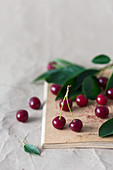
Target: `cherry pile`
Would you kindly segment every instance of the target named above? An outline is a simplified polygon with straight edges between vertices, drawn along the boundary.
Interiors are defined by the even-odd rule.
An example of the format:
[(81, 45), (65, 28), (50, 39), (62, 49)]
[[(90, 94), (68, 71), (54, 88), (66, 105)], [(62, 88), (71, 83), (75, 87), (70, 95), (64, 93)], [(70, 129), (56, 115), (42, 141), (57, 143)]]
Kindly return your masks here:
[[(17, 120), (21, 122), (26, 122), (28, 119), (29, 118), (28, 111), (24, 110), (19, 110), (18, 112), (17, 110), (16, 116)], [(40, 108), (41, 103), (39, 98), (37, 97), (32, 97), (29, 101), (29, 105), (31, 108), (36, 110)]]
[[(79, 132), (80, 132), (83, 127), (83, 124), (81, 120), (79, 119), (75, 119), (71, 110), (72, 108), (73, 103), (72, 102), (68, 97), (69, 90), (70, 86), (67, 86), (66, 96), (65, 94), (64, 99), (61, 100), (59, 104), (61, 111), (60, 116), (55, 117), (52, 122), (54, 128), (59, 129), (63, 129), (66, 123), (66, 121), (65, 117), (62, 116), (62, 110), (67, 112), (69, 111), (71, 113), (72, 117), (73, 120), (69, 123), (69, 127), (72, 131)], [(98, 117), (103, 119), (108, 117), (109, 113), (109, 110), (107, 106), (104, 105), (107, 105), (108, 99), (113, 99), (113, 88), (109, 88), (111, 89), (108, 89), (106, 95), (104, 94), (98, 94), (96, 98), (97, 105), (98, 104), (100, 105), (95, 108), (95, 115)], [(88, 99), (82, 94), (81, 94), (77, 96), (75, 102), (76, 100), (76, 104), (80, 107), (83, 107), (87, 105), (88, 103)], [(108, 78), (104, 77), (99, 77), (98, 80), (99, 86), (105, 89), (107, 84)], [(50, 88), (51, 92), (56, 96), (61, 88), (61, 86), (57, 84), (52, 84)]]

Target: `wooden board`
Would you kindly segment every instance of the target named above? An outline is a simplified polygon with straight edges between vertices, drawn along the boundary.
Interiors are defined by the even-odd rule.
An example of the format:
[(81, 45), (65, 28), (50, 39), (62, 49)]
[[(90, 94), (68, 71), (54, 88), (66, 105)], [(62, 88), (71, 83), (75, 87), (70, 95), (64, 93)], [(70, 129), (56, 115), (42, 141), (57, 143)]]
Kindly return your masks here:
[[(63, 110), (63, 115), (66, 119), (66, 125), (64, 129), (60, 130), (55, 129), (52, 125), (52, 122), (53, 118), (54, 118), (60, 114), (59, 101), (55, 101), (55, 95), (53, 95), (50, 91), (50, 84), (45, 83), (44, 86), (44, 96), (46, 103), (43, 110), (42, 127), (42, 137), (41, 142), (42, 148), (70, 148), (74, 147), (83, 148), (92, 148), (90, 147), (97, 148), (113, 148), (113, 136), (105, 137), (104, 138), (98, 137), (98, 130), (102, 123), (103, 123), (108, 119), (112, 118), (113, 116), (113, 100), (109, 100), (107, 105), (110, 111), (109, 117), (106, 119), (102, 119), (95, 116), (95, 112), (94, 111), (97, 104), (96, 102), (89, 101), (89, 105), (85, 107), (81, 107), (77, 106), (75, 102), (73, 102), (73, 111), (72, 109), (75, 118), (77, 118), (81, 119), (83, 123), (83, 127), (82, 131), (77, 133), (70, 130), (69, 128), (69, 124), (72, 119), (71, 114), (68, 112), (64, 112)], [(112, 71), (108, 71), (104, 73), (108, 78)]]

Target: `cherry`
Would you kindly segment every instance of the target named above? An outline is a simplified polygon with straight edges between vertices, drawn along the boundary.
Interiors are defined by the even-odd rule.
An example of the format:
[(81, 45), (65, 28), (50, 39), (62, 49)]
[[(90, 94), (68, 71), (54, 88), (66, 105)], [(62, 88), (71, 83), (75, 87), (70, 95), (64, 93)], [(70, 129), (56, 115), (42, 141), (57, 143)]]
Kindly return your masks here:
[(29, 101), (29, 106), (33, 109), (38, 109), (40, 107), (41, 103), (39, 99), (40, 98), (34, 97), (32, 97)]
[(100, 118), (106, 118), (107, 117), (109, 113), (109, 109), (105, 106), (97, 106), (95, 110), (95, 115)]
[(22, 122), (26, 122), (28, 118), (28, 112), (25, 110), (20, 110), (16, 113), (16, 117), (18, 121)]
[(98, 80), (99, 85), (104, 88), (106, 88), (107, 82), (108, 82), (108, 78), (106, 77), (100, 77)]
[(51, 85), (50, 89), (53, 94), (57, 95), (59, 91), (61, 88), (61, 86), (57, 84), (52, 84), (54, 85)]
[(65, 125), (66, 124), (66, 120), (62, 115), (60, 119), (60, 116), (58, 116), (54, 118), (52, 122), (52, 123), (54, 127), (54, 128), (58, 129), (62, 129)]
[(106, 105), (107, 103), (107, 97), (103, 94), (99, 94), (96, 98), (97, 103), (101, 105)]
[(88, 100), (89, 99), (85, 98), (85, 96), (81, 94), (82, 95), (78, 95), (76, 98), (76, 103), (81, 107), (86, 106), (88, 102)]
[(75, 119), (71, 121), (69, 125), (69, 126), (71, 130), (76, 132), (80, 132), (83, 126), (83, 124), (81, 120), (79, 119)]
[(49, 62), (47, 68), (47, 70), (51, 70), (56, 68), (52, 65), (56, 64), (57, 64), (57, 63), (53, 61), (54, 62)]
[(107, 91), (107, 96), (111, 99), (113, 99), (113, 88), (109, 88)]
[[(62, 111), (63, 110), (64, 111), (69, 111), (68, 104), (67, 105), (67, 100), (65, 98), (64, 103), (65, 104), (63, 104), (63, 100), (61, 100), (59, 104), (61, 109), (62, 105), (63, 105)], [(70, 109), (72, 108), (72, 102), (68, 97), (68, 101)]]

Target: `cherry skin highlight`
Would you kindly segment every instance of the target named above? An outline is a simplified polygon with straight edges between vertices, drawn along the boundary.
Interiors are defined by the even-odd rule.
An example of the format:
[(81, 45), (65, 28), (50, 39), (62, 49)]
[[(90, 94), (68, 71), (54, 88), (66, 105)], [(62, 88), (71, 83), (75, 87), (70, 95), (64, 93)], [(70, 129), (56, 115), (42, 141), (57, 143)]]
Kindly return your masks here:
[(17, 120), (21, 122), (26, 122), (28, 119), (28, 112), (25, 110), (19, 110), (18, 112), (17, 110), (16, 116)]
[[(63, 106), (62, 110), (65, 111), (69, 111), (68, 104), (67, 105), (67, 100), (65, 98), (64, 103), (63, 105), (63, 100), (61, 100), (59, 104), (60, 108), (62, 107), (62, 104)], [(68, 97), (68, 102), (71, 110), (72, 107), (72, 102)]]
[(78, 105), (78, 106), (82, 107), (87, 105), (88, 101), (87, 97), (86, 99), (85, 96), (81, 94), (82, 95), (78, 95), (76, 98), (76, 102)]
[(107, 91), (107, 96), (111, 99), (113, 99), (113, 88), (109, 88)]
[(62, 129), (65, 125), (66, 124), (66, 120), (62, 115), (60, 120), (60, 116), (58, 116), (54, 118), (52, 122), (53, 126), (54, 126), (54, 128), (58, 129)]
[(108, 78), (106, 77), (100, 77), (98, 80), (99, 86), (104, 88), (105, 90), (108, 80)]
[(97, 106), (95, 109), (95, 115), (100, 118), (107, 118), (109, 114), (109, 109), (105, 106)]
[(56, 95), (57, 95), (61, 88), (61, 86), (57, 84), (52, 84), (54, 85), (51, 85), (50, 89), (53, 94)]
[(52, 65), (56, 64), (57, 64), (57, 63), (53, 61), (54, 62), (49, 62), (47, 68), (48, 71), (54, 69), (56, 68)]
[(39, 109), (39, 108), (41, 104), (40, 99), (37, 97), (32, 97), (29, 101), (29, 106), (33, 109)]
[(83, 124), (81, 120), (79, 119), (75, 119), (71, 121), (69, 125), (69, 127), (72, 131), (76, 132), (80, 132), (83, 126)]
[(96, 98), (97, 103), (101, 105), (106, 105), (107, 103), (107, 97), (103, 94), (99, 94)]

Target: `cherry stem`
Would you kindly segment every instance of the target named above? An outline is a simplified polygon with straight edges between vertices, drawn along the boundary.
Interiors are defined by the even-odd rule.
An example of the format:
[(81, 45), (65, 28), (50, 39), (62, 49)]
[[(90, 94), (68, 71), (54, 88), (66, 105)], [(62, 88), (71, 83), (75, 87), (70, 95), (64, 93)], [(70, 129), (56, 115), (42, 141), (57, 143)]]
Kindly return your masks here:
[(24, 145), (25, 145), (23, 142), (19, 141), (18, 142), (20, 143)]
[(61, 120), (62, 113), (64, 102), (66, 97), (65, 95), (63, 101), (60, 114), (60, 118), (59, 119)]
[(70, 112), (72, 116), (73, 121), (74, 119), (74, 118), (73, 114), (69, 105), (68, 98), (66, 97), (68, 107)]
[(104, 67), (100, 69), (102, 71), (107, 70), (105, 69), (112, 68), (113, 66), (113, 60), (112, 62), (108, 64)]
[(66, 94), (65, 94), (62, 105), (60, 114), (60, 118), (58, 119), (61, 119), (63, 107), (65, 99), (66, 99), (68, 107), (74, 121), (74, 117), (72, 112), (71, 111), (68, 100), (69, 89), (71, 86), (72, 85), (68, 85), (67, 88)]

